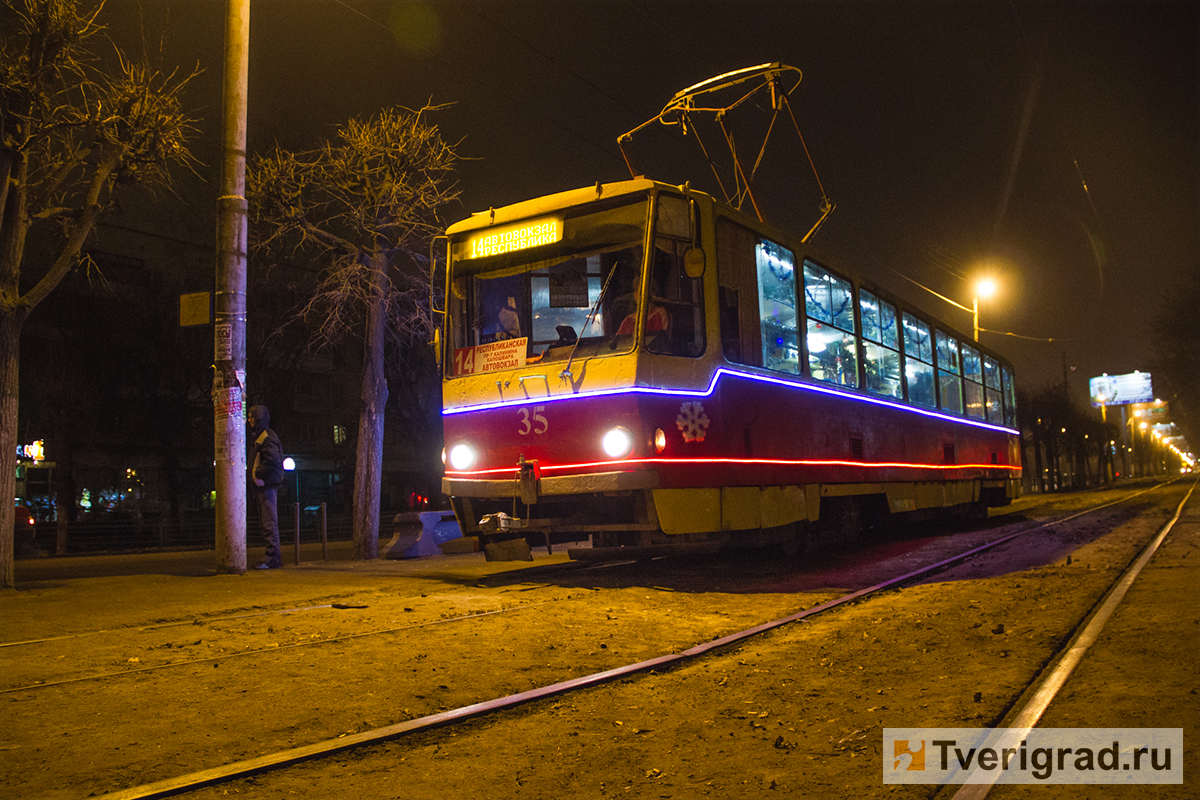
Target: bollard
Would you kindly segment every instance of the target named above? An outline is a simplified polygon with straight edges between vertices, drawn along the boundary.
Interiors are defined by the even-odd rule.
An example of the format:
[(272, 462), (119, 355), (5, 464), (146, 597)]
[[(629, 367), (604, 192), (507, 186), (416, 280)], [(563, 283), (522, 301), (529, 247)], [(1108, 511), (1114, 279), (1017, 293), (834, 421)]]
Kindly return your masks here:
[(326, 502), (320, 502), (320, 528), (323, 552), (323, 557), (324, 561), (328, 562), (327, 535), (327, 507)]

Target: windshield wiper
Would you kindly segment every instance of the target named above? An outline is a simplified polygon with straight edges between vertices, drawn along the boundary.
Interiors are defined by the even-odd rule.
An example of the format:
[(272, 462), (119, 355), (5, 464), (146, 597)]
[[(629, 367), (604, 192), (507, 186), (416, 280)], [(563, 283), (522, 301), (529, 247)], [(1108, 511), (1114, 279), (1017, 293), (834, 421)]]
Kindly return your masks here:
[(580, 333), (576, 338), (567, 362), (563, 370), (560, 374), (560, 378), (564, 378), (570, 381), (573, 377), (571, 370), (571, 364), (578, 348), (583, 339), (586, 332), (602, 301), (613, 278), (618, 270), (615, 263), (605, 280), (600, 293), (588, 314)]

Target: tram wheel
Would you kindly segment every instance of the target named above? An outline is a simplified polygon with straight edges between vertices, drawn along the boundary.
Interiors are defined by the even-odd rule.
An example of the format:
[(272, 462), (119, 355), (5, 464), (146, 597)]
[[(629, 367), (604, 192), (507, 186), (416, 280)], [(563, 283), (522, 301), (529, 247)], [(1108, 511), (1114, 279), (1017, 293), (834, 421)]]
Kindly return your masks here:
[(835, 498), (828, 510), (828, 517), (824, 512), (822, 515), (832, 532), (837, 544), (856, 544), (862, 531), (863, 515), (861, 507), (856, 498)]

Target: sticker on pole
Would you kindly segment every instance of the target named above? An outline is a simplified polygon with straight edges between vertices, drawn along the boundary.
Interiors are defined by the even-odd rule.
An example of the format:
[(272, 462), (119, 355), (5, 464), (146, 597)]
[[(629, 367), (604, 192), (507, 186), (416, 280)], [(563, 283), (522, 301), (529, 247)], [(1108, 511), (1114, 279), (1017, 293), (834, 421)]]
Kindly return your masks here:
[(214, 411), (214, 418), (219, 419), (243, 416), (242, 409), (242, 396), (240, 387), (213, 389)]
[(227, 361), (232, 359), (233, 345), (233, 334), (232, 325), (228, 323), (217, 323), (214, 327), (214, 360), (219, 361)]

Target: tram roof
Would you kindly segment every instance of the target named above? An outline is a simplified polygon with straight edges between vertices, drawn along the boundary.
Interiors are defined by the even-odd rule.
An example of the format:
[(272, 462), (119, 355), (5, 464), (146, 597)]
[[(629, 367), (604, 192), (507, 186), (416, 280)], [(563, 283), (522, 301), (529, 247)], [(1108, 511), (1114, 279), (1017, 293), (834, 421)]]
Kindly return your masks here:
[(450, 225), (446, 234), (453, 235), (461, 232), (486, 228), (499, 224), (514, 222), (567, 207), (604, 198), (645, 191), (657, 186), (661, 188), (668, 185), (645, 178), (637, 178), (632, 180), (603, 184), (599, 182), (592, 186), (578, 188), (519, 202), (511, 205), (475, 212), (468, 218)]

